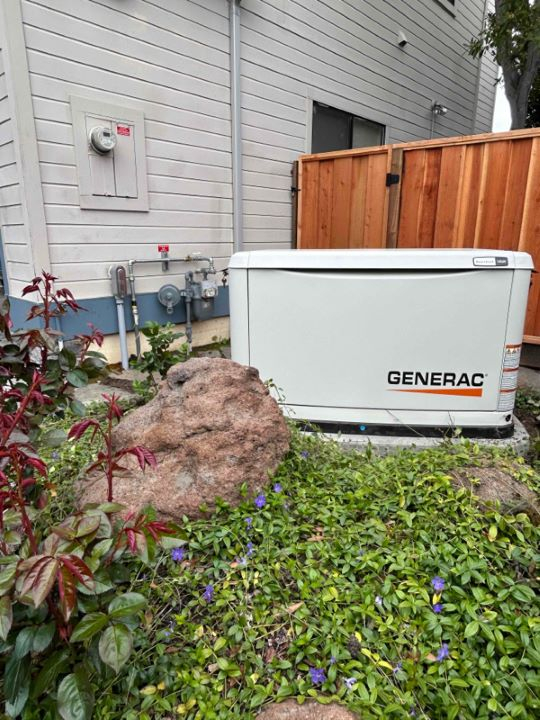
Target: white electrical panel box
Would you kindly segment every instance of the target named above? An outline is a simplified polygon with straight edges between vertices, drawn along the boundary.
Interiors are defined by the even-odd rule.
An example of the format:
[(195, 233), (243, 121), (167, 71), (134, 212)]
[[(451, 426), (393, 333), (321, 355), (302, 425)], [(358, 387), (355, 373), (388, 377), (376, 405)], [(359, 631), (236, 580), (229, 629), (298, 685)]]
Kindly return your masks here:
[(240, 252), (233, 256), (230, 263), (230, 301), (232, 360), (258, 368), (263, 381), (271, 378), (281, 395), (281, 401), (293, 418), (317, 422), (324, 429), (348, 432), (422, 432), (460, 427), (502, 436), (513, 431), (512, 419), (532, 262), (529, 254), (496, 250), (434, 250), (305, 250)]
[(101, 209), (147, 211), (148, 206), (144, 128), (144, 115), (140, 111), (85, 98), (71, 97), (71, 101), (74, 141), (79, 182), (81, 209)]

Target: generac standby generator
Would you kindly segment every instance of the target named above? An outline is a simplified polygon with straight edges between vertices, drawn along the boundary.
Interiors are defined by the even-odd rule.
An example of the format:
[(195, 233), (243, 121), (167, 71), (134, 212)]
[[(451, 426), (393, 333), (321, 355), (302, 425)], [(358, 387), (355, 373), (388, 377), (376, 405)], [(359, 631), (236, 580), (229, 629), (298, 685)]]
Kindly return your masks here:
[(230, 301), (232, 360), (257, 368), (263, 380), (271, 379), (280, 392), (280, 401), (294, 418), (316, 422), (323, 430), (359, 433), (382, 432), (427, 434), (461, 427), (465, 432), (505, 437), (513, 432), (512, 418), (532, 261), (527, 253), (492, 250), (300, 250), (239, 252), (230, 261)]

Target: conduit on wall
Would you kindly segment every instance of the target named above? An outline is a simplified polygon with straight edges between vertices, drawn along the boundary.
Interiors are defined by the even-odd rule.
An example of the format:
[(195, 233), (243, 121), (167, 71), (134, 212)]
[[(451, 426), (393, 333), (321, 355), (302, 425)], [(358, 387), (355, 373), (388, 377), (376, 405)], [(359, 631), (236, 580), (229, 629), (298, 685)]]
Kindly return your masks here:
[(241, 31), (240, 14), (240, 0), (229, 0), (230, 42), (230, 77), (231, 99), (231, 133), (232, 165), (233, 215), (233, 251), (238, 253), (242, 248), (243, 225), (242, 218), (242, 147), (241, 124), (241, 100), (240, 77), (240, 35)]

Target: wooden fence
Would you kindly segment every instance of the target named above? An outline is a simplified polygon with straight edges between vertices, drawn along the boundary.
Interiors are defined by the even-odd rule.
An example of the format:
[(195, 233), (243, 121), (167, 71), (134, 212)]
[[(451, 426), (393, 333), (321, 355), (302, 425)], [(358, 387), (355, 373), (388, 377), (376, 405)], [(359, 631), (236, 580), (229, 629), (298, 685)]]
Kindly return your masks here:
[[(540, 129), (442, 139), (303, 156), (298, 160), (298, 186), (296, 244), (298, 248), (471, 247), (529, 251), (540, 271)], [(526, 341), (540, 344), (540, 277), (535, 274), (530, 292), (526, 323)]]

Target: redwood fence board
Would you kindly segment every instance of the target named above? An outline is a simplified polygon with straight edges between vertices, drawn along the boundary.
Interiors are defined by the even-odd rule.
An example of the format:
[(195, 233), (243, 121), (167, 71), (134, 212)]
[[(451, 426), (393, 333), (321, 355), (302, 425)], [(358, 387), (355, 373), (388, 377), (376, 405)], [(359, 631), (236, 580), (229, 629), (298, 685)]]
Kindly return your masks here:
[[(296, 244), (297, 248), (475, 247), (526, 251), (532, 255), (536, 267), (540, 270), (540, 129), (533, 129), (432, 140), (301, 156), (298, 162), (298, 196), (296, 210)], [(534, 273), (527, 312), (525, 334), (526, 341), (540, 344), (540, 281)]]

